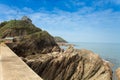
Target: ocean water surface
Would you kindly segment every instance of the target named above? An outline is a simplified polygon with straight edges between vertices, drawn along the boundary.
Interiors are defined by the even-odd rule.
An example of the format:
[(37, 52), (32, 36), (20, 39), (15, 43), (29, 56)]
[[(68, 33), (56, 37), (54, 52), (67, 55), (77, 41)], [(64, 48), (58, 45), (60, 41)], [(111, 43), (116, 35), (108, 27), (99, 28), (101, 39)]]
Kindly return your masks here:
[(75, 45), (75, 48), (80, 49), (85, 49), (90, 50), (97, 54), (98, 54), (104, 59), (109, 61), (113, 64), (114, 64), (113, 70), (114, 68), (114, 70), (119, 67), (120, 67), (120, 43), (97, 43), (83, 42), (72, 42), (70, 43)]

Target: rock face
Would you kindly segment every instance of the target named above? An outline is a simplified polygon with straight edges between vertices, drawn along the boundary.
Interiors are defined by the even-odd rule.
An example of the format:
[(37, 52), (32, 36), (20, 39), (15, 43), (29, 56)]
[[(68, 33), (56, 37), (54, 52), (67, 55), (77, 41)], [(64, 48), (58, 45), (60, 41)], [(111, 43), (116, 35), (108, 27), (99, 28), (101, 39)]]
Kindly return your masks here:
[(120, 80), (120, 69), (119, 67), (116, 71), (117, 79)]
[(44, 54), (55, 51), (58, 51), (59, 53), (60, 49), (59, 46), (58, 46), (54, 40), (54, 39), (48, 32), (44, 31), (42, 31), (29, 35), (25, 36), (20, 42), (21, 43), (13, 43), (13, 45), (9, 47), (19, 56), (20, 56), (24, 57), (29, 55), (42, 54), (40, 53)]
[(110, 68), (108, 63), (104, 62), (99, 56), (90, 51), (86, 50), (77, 50), (71, 47), (66, 50), (67, 51), (61, 52), (55, 52), (47, 54), (36, 55), (32, 56), (28, 56), (26, 59), (26, 63), (39, 75), (45, 80), (112, 80), (112, 72)]

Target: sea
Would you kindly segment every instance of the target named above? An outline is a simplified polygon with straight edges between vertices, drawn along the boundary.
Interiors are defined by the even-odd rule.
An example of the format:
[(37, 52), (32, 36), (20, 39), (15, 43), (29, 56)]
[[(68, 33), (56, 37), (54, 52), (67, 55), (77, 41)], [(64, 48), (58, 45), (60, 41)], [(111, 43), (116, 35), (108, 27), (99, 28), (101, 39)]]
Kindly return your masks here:
[[(70, 44), (74, 44), (76, 46), (73, 46), (77, 49), (85, 49), (93, 51), (94, 53), (100, 55), (100, 57), (112, 63), (113, 65), (112, 69), (113, 71), (114, 74), (115, 73), (115, 70), (120, 67), (120, 43), (97, 43), (91, 42), (93, 43), (89, 42), (70, 42)], [(114, 75), (113, 73), (113, 75), (114, 77), (113, 80), (117, 80), (116, 79)]]

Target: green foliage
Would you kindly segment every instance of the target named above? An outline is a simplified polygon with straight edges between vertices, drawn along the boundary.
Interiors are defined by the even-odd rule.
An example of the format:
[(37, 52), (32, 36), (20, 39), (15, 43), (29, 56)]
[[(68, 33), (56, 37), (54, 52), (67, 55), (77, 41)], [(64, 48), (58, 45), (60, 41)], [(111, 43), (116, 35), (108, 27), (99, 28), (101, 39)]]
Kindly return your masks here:
[(31, 34), (35, 32), (42, 31), (42, 30), (38, 28), (30, 22), (23, 20), (9, 20), (11, 21), (1, 23), (0, 34), (0, 36), (2, 36), (6, 33), (7, 34), (8, 33), (9, 34), (10, 33), (19, 34), (19, 32), (24, 32), (27, 34), (25, 35)]
[(66, 42), (64, 43), (68, 42), (66, 41), (62, 38), (58, 36), (55, 36), (54, 38), (56, 42)]
[(35, 39), (41, 40), (42, 39), (48, 40), (46, 39), (54, 38), (46, 31), (41, 31), (34, 33), (27, 36), (25, 37), (27, 38), (36, 40)]
[(2, 35), (3, 34), (0, 34), (0, 38)]
[(1, 28), (7, 24), (9, 22), (5, 21), (0, 23), (0, 28)]

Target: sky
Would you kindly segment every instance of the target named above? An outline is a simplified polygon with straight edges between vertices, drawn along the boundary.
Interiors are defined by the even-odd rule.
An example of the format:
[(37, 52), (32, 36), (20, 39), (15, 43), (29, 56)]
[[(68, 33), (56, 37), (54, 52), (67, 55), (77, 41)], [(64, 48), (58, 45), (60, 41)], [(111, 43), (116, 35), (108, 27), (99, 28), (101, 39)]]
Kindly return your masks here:
[(22, 16), (27, 16), (30, 18), (31, 18), (33, 24), (34, 24), (38, 27), (49, 32), (51, 35), (56, 36), (60, 36), (69, 42), (105, 42), (120, 43), (120, 0), (0, 0), (0, 22), (7, 20), (7, 21), (13, 19), (21, 19)]

